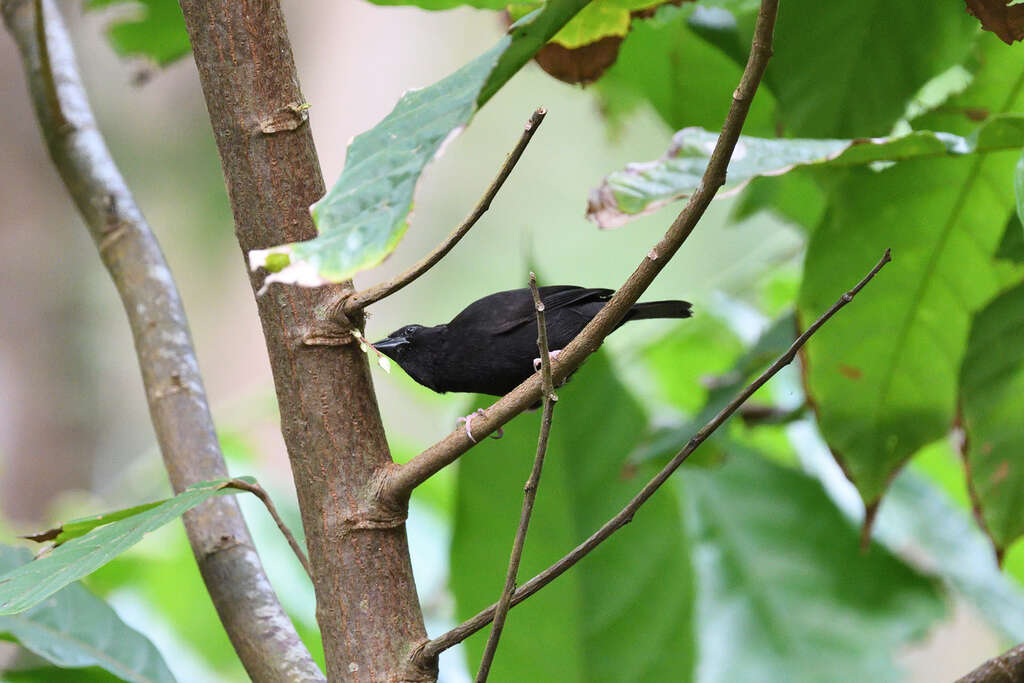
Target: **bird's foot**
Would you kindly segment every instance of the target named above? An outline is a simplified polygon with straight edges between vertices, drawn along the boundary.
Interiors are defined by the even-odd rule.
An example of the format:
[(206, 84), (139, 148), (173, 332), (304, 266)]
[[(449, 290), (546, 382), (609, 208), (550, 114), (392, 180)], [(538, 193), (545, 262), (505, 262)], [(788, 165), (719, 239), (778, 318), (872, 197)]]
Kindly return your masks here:
[[(533, 359), (533, 367), (535, 372), (539, 372), (541, 368), (541, 358), (537, 358)], [(557, 359), (562, 350), (549, 351), (549, 359), (553, 360)]]
[[(470, 441), (475, 444), (477, 441), (473, 436), (471, 432), (471, 424), (474, 417), (484, 415), (486, 411), (482, 408), (466, 416), (458, 418), (457, 423), (465, 423), (465, 432)], [(500, 439), (503, 435), (503, 430), (500, 426), (490, 437), (494, 439)]]

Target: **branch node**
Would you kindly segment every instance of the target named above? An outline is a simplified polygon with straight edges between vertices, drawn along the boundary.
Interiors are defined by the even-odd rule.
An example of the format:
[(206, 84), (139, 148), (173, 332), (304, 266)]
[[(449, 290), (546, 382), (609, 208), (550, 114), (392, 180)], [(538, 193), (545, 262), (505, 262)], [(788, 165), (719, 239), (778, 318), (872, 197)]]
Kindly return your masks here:
[(121, 223), (111, 230), (105, 233), (98, 246), (98, 250), (102, 257), (106, 255), (107, 251), (128, 234), (129, 230), (127, 224)]
[(295, 130), (308, 121), (308, 110), (311, 106), (307, 103), (290, 102), (272, 113), (259, 119), (259, 132), (266, 135), (271, 135), (276, 133)]

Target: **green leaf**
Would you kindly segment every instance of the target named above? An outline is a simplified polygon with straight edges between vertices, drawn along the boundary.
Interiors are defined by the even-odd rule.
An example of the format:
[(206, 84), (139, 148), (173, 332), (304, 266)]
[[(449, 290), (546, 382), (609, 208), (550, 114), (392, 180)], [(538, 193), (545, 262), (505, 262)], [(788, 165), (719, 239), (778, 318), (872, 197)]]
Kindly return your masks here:
[(141, 56), (151, 59), (159, 66), (165, 66), (190, 53), (191, 47), (183, 16), (177, 0), (86, 0), (84, 9), (89, 10), (128, 5), (132, 6), (135, 12), (129, 12), (129, 18), (119, 19), (112, 22), (108, 30), (108, 37), (116, 52), (122, 56)]
[(158, 501), (120, 510), (77, 519), (66, 522), (54, 528), (35, 534), (22, 537), (37, 542), (53, 541), (55, 545), (59, 545), (67, 541), (84, 535), (93, 529), (113, 522), (133, 516), (162, 504), (165, 501)]
[(1024, 488), (1024, 389), (1024, 282), (996, 298), (974, 317), (966, 352), (961, 370), (961, 404), (969, 475), (986, 529), (998, 549), (1003, 551), (1017, 538), (1024, 534), (1024, 507), (1021, 492)]
[[(553, 680), (591, 682), (623, 680), (623, 671), (633, 680), (689, 681), (693, 667), (692, 592), (689, 555), (674, 493), (665, 489), (650, 500), (625, 532), (601, 546), (576, 567), (510, 613), (491, 673), (495, 681)], [(644, 482), (647, 476), (624, 477), (625, 458), (647, 421), (640, 408), (613, 375), (607, 360), (599, 351), (559, 393), (549, 447), (520, 572), (521, 581), (550, 565), (616, 513)], [(537, 439), (539, 417), (535, 412), (506, 425), (504, 439), (483, 443), (459, 464), (455, 527), (451, 553), (452, 583), (460, 619), (497, 600), (501, 588)], [(470, 669), (476, 669), (487, 635), (486, 630), (466, 641)], [(607, 396), (615, 396), (614, 410), (609, 410)]]
[(609, 36), (625, 37), (630, 31), (631, 21), (631, 12), (651, 8), (662, 4), (665, 0), (594, 0), (554, 36), (551, 41), (570, 49), (578, 48)]
[[(875, 279), (854, 304), (845, 309), (808, 342), (805, 353), (809, 397), (816, 408), (823, 437), (868, 504), (878, 501), (895, 472), (915, 451), (945, 434), (953, 422), (959, 371), (972, 314), (1004, 286), (1005, 277), (992, 259), (1013, 205), (1012, 172), (1016, 154), (1000, 154), (902, 163), (878, 173), (862, 169), (852, 170), (831, 189), (830, 213), (810, 238), (798, 311), (805, 326), (832, 303), (836, 295), (858, 281), (887, 247), (892, 247), (893, 263)], [(1024, 106), (1024, 58), (986, 37), (985, 66), (969, 90), (942, 109), (958, 114), (934, 113), (924, 123), (966, 129), (970, 124), (962, 109), (980, 102), (1002, 102), (1007, 110)]]
[[(1024, 144), (1024, 114), (1003, 114), (989, 119), (967, 137), (946, 133), (921, 130), (888, 138), (831, 140), (797, 139), (770, 139), (741, 136), (729, 165), (725, 190), (741, 187), (757, 176), (779, 176), (795, 169), (828, 167), (833, 168), (859, 166), (884, 161), (898, 162), (919, 159), (975, 155), (1018, 148)], [(586, 216), (603, 228), (617, 227), (640, 216), (653, 212), (669, 203), (688, 197), (698, 186), (719, 135), (699, 128), (687, 128), (677, 132), (666, 155), (655, 161), (631, 164), (622, 170), (610, 173), (592, 193)]]
[(731, 220), (739, 222), (763, 211), (767, 211), (797, 227), (809, 232), (817, 226), (823, 218), (827, 207), (825, 194), (811, 173), (785, 173), (779, 177), (760, 176), (753, 178), (745, 188), (734, 205)]
[(785, 681), (793, 683), (833, 680), (839, 671), (843, 680), (895, 680), (892, 656), (909, 641), (920, 637), (944, 612), (944, 603), (934, 584), (874, 543), (865, 554), (858, 549), (858, 534), (830, 501), (818, 483), (802, 473), (753, 457), (734, 457), (718, 470), (689, 469), (677, 481), (684, 494), (685, 510), (693, 544), (697, 579), (700, 681)]
[(780, 8), (775, 34), (774, 51), (765, 80), (778, 100), (780, 118), (789, 134), (810, 137), (855, 137), (885, 135), (903, 114), (907, 103), (927, 81), (963, 60), (978, 33), (962, 7), (915, 2), (891, 2), (884, 0), (824, 4), (818, 0), (791, 0)]
[(407, 91), (390, 114), (374, 128), (356, 137), (348, 149), (345, 168), (331, 190), (310, 208), (319, 233), (313, 240), (250, 252), (250, 266), (254, 269), (267, 264), (269, 258), (288, 255), (289, 265), (266, 278), (265, 283), (284, 282), (310, 286), (345, 280), (355, 273), (380, 263), (397, 245), (404, 234), (417, 180), (425, 166), (441, 151), (443, 144), (468, 123), (475, 112), (536, 53), (538, 49), (587, 4), (588, 0), (552, 0), (539, 10), (516, 23), (497, 45), (446, 78), (425, 89)]
[(1024, 262), (1024, 228), (1015, 213), (1008, 221), (995, 256), (1000, 259), (1020, 264)]
[(19, 668), (12, 670), (6, 670), (0, 673), (0, 683), (115, 683), (124, 680), (98, 667), (93, 667), (70, 669), (64, 669), (56, 667), (37, 666), (30, 668)]
[(1016, 204), (1016, 208), (1018, 219), (1024, 226), (1024, 149), (1022, 149), (1021, 155), (1018, 160), (1014, 172), (1014, 184)]
[[(89, 574), (138, 542), (145, 534), (166, 524), (202, 502), (214, 496), (236, 493), (240, 490), (230, 487), (228, 479), (195, 484), (176, 496), (135, 515), (95, 528), (86, 535), (71, 539), (41, 558), (0, 575), (0, 615), (15, 614), (36, 605), (68, 584)], [(251, 483), (256, 481), (250, 478), (241, 478)]]
[[(122, 680), (144, 683), (175, 680), (160, 654), (147, 638), (122, 622), (110, 607), (79, 584), (75, 582), (59, 591), (49, 600), (15, 616), (0, 616), (0, 633), (14, 639), (19, 645), (59, 667), (68, 668), (102, 667)], [(0, 545), (0, 572), (7, 572), (31, 565), (31, 553), (26, 550)]]
[[(631, 32), (631, 12), (653, 8), (662, 4), (666, 0), (593, 0), (548, 41), (570, 49), (576, 49), (610, 36), (624, 37)], [(517, 19), (542, 6), (544, 2), (524, 2), (510, 4), (507, 9), (512, 19)]]
[[(653, 19), (633, 20), (632, 29), (620, 49), (617, 61), (595, 86), (603, 112), (614, 126), (620, 123), (634, 101), (648, 101), (672, 131), (688, 126), (720, 127), (729, 107), (732, 92), (741, 77), (742, 68), (697, 34), (690, 20), (695, 12), (694, 5), (688, 4), (681, 7), (667, 6), (659, 8)], [(768, 136), (773, 130), (774, 99), (769, 92), (761, 92), (754, 101), (744, 128), (749, 132)]]

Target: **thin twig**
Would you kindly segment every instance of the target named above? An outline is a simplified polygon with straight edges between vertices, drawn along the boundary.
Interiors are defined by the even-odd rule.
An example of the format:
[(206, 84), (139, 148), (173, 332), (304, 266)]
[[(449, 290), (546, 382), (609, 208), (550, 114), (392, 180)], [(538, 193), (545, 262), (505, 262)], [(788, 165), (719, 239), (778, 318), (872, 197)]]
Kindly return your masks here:
[[(193, 484), (229, 476), (216, 435), (180, 296), (158, 243), (121, 174), (98, 127), (79, 74), (71, 42), (55, 0), (0, 0), (0, 9), (8, 31), (18, 45), (34, 110), (50, 155), (91, 236), (123, 303), (132, 332), (154, 430), (172, 487), (177, 493)], [(324, 680), (272, 590), (234, 496), (215, 499), (185, 515), (184, 524), (202, 577), (223, 624), (250, 677), (260, 680)]]
[(544, 393), (542, 418), (535, 458), (530, 475), (524, 486), (524, 497), (519, 524), (516, 532), (503, 591), (496, 607), (493, 624), (476, 678), (476, 683), (486, 683), (508, 611), (515, 591), (517, 577), (527, 532), (535, 501), (550, 433), (554, 404), (558, 399), (554, 391), (545, 318), (545, 308), (540, 298), (535, 274), (530, 272), (530, 284), (535, 306), (538, 328), (538, 347), (540, 354), (542, 384)]
[[(520, 587), (513, 596), (512, 605), (518, 604), (538, 591), (578, 562), (619, 529), (631, 521), (636, 512), (691, 454), (701, 444), (739, 408), (744, 402), (785, 366), (792, 362), (799, 350), (814, 333), (837, 312), (852, 300), (857, 293), (892, 259), (888, 248), (878, 263), (854, 288), (845, 293), (801, 335), (793, 343), (788, 350), (692, 437), (665, 467), (618, 513), (567, 555)], [(428, 661), (443, 651), (464, 640), (491, 621), (497, 606), (492, 605), (447, 633), (424, 644), (412, 655), (419, 661)]]
[[(770, 57), (778, 0), (762, 0), (754, 31), (751, 52), (722, 129), (701, 181), (683, 209), (660, 241), (647, 254), (633, 273), (598, 314), (561, 352), (552, 369), (555, 383), (562, 381), (601, 345), (690, 235), (726, 178), (726, 170), (754, 96)], [(383, 483), (379, 493), (389, 504), (402, 505), (414, 488), (469, 450), (474, 444), (462, 429), (457, 429), (403, 465), (389, 468), (382, 473)], [(473, 422), (477, 442), (537, 402), (542, 390), (540, 377), (532, 376), (489, 408)]]
[(299, 543), (278, 513), (268, 493), (258, 483), (252, 484), (240, 479), (233, 479), (228, 482), (229, 486), (250, 492), (262, 501), (270, 515), (285, 538), (309, 577), (312, 581), (312, 574), (307, 556)]
[(516, 146), (508, 155), (498, 173), (483, 196), (471, 212), (458, 227), (449, 234), (446, 239), (424, 258), (400, 274), (388, 281), (351, 294), (344, 300), (344, 314), (351, 314), (395, 293), (417, 279), (440, 261), (470, 230), (489, 208), (497, 193), (511, 173), (547, 113), (546, 108), (540, 107), (531, 115)]

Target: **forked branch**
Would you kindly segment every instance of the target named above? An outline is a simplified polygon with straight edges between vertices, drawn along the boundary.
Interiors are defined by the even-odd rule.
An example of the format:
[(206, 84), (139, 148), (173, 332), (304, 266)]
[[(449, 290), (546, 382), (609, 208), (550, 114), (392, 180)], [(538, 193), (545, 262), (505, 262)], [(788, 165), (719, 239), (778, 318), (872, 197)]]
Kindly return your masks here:
[[(647, 254), (633, 273), (598, 314), (561, 352), (552, 372), (555, 383), (564, 379), (601, 345), (690, 235), (726, 178), (726, 171), (756, 90), (772, 53), (772, 43), (778, 0), (762, 0), (756, 23), (750, 55), (713, 152), (698, 187), (663, 237)], [(402, 466), (389, 467), (382, 475), (381, 495), (386, 504), (402, 506), (414, 488), (469, 450), (475, 443), (461, 430), (456, 430)], [(535, 374), (487, 409), (483, 415), (474, 420), (477, 441), (496, 430), (541, 398), (541, 379)]]
[(537, 129), (543, 121), (547, 111), (542, 107), (536, 110), (528, 121), (518, 142), (506, 158), (498, 173), (479, 202), (461, 224), (450, 233), (443, 242), (421, 260), (403, 272), (388, 281), (354, 293), (346, 297), (343, 305), (345, 314), (350, 314), (362, 309), (400, 290), (424, 274), (450, 252), (454, 247), (472, 228), (489, 208), (491, 203), (518, 162)]

